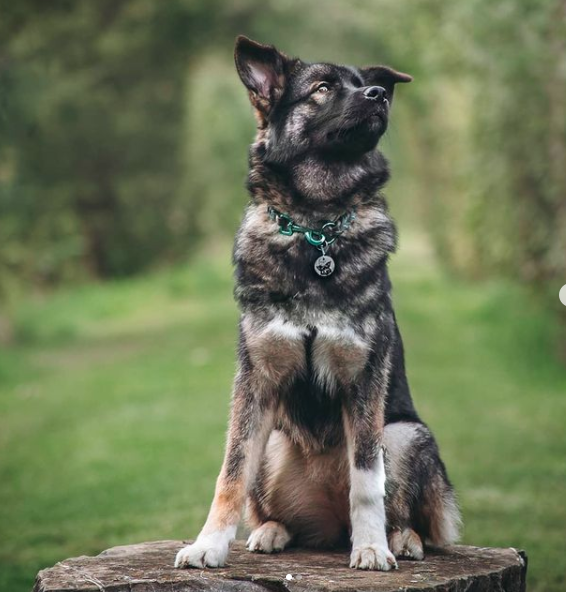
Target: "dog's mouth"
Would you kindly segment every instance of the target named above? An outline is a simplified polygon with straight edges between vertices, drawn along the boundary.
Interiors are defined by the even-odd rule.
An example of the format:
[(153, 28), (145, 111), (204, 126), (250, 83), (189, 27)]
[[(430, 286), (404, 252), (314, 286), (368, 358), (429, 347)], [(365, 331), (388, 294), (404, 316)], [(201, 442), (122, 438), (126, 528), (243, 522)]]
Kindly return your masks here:
[(369, 120), (372, 121), (379, 120), (382, 124), (386, 124), (387, 122), (387, 112), (383, 110), (379, 110), (374, 112), (369, 115)]
[(387, 125), (387, 111), (379, 109), (371, 112), (362, 117), (348, 122), (344, 122), (337, 128), (328, 132), (326, 136), (327, 141), (331, 142), (353, 138), (358, 135), (363, 135), (369, 133), (378, 133), (384, 131)]
[(368, 114), (370, 121), (380, 120), (386, 126), (388, 119), (389, 108), (388, 110), (389, 105), (388, 101), (385, 99), (384, 103), (371, 110), (372, 111)]

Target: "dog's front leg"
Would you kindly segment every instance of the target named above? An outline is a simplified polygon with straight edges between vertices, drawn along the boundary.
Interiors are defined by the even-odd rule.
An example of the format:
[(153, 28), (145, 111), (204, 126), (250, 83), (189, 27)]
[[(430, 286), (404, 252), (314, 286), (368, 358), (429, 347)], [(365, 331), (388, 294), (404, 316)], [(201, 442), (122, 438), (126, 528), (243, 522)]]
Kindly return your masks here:
[(350, 567), (355, 568), (387, 571), (397, 567), (394, 555), (389, 551), (386, 534), (386, 520), (384, 500), (385, 494), (385, 472), (383, 450), (382, 446), (384, 425), (384, 396), (377, 387), (374, 391), (367, 386), (354, 386), (352, 397), (344, 411), (344, 422), (350, 469), (350, 511), (352, 548), (350, 562)]
[(273, 411), (260, 404), (249, 374), (240, 370), (235, 381), (229, 430), (224, 461), (217, 482), (214, 497), (206, 523), (194, 543), (185, 547), (178, 552), (175, 563), (175, 567), (220, 567), (224, 565), (231, 544), (234, 539), (248, 488), (255, 477), (260, 459), (273, 425)]

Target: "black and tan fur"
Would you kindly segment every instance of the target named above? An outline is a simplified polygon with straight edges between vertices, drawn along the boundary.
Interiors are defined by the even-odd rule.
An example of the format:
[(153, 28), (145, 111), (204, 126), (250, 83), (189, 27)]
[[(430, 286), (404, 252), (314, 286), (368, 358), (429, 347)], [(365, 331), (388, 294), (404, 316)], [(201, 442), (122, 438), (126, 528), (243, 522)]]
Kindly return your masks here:
[[(352, 540), (351, 567), (386, 570), (396, 566), (395, 557), (423, 558), (423, 540), (439, 546), (456, 540), (460, 514), (433, 436), (414, 410), (405, 373), (403, 347), (393, 308), (387, 262), (396, 245), (396, 230), (380, 190), (389, 178), (387, 162), (375, 146), (386, 129), (395, 83), (411, 81), (409, 76), (381, 66), (360, 69), (329, 64), (310, 64), (286, 56), (274, 48), (239, 37), (234, 51), (238, 73), (248, 90), (259, 128), (250, 152), (249, 188), (251, 200), (236, 238), (234, 252), (236, 284), (235, 295), (241, 310), (238, 362), (225, 458), (208, 519), (196, 542), (178, 552), (176, 566), (223, 566), (245, 503), (252, 532), (248, 541), (250, 551), (275, 552), (291, 543), (331, 547)], [(291, 215), (297, 223), (315, 228), (355, 207), (356, 219), (329, 249), (337, 268), (331, 276), (318, 277), (312, 267), (320, 252), (305, 241), (302, 233), (284, 237), (266, 211), (269, 205)]]

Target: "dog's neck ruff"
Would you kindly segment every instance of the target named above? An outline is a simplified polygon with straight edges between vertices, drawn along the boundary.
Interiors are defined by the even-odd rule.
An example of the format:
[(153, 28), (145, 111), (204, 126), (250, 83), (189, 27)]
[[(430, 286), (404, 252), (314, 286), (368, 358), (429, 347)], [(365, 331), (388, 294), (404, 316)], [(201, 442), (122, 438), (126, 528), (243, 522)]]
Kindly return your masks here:
[(323, 221), (320, 228), (311, 228), (299, 225), (294, 222), (290, 215), (281, 212), (269, 205), (267, 211), (269, 218), (278, 223), (280, 235), (291, 236), (295, 233), (302, 233), (308, 243), (321, 251), (322, 255), (315, 261), (314, 268), (317, 274), (322, 277), (326, 277), (332, 274), (335, 268), (335, 261), (325, 253), (330, 245), (334, 243), (350, 226), (356, 216), (355, 208), (333, 220)]

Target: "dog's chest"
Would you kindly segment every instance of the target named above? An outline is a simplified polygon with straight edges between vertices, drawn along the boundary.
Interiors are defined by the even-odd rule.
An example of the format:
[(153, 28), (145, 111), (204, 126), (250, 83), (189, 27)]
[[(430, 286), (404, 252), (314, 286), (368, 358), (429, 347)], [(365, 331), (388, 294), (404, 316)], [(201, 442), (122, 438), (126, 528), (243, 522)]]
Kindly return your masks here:
[(305, 450), (320, 452), (341, 442), (343, 438), (342, 411), (343, 399), (366, 365), (370, 351), (370, 345), (348, 325), (321, 322), (311, 325), (299, 325), (288, 320), (283, 316), (277, 316), (264, 323), (250, 316), (244, 316), (242, 328), (246, 346), (258, 390), (266, 394), (277, 406), (277, 426)]
[(251, 362), (256, 371), (267, 384), (289, 384), (299, 378), (311, 381), (331, 396), (340, 388), (345, 390), (353, 382), (363, 369), (367, 361), (371, 344), (351, 326), (339, 317), (322, 320), (316, 317), (311, 319), (311, 323), (298, 324), (279, 314), (266, 323), (254, 319), (253, 316), (244, 316), (242, 327)]

